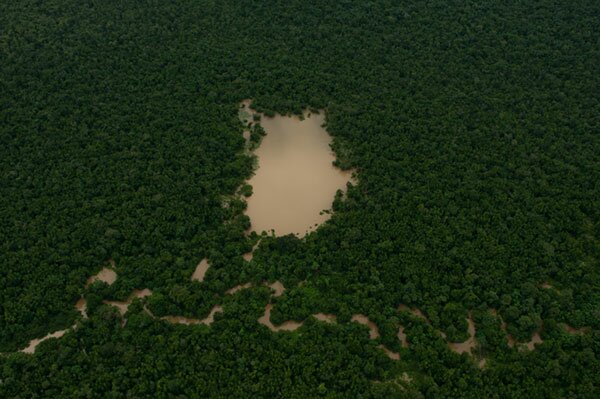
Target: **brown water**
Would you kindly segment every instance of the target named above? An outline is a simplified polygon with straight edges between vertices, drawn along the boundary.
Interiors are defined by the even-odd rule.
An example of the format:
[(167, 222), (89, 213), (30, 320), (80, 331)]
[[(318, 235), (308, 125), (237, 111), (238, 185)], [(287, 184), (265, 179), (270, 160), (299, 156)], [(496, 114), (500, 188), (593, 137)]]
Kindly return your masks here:
[(343, 172), (332, 165), (335, 157), (329, 146), (331, 138), (322, 126), (325, 120), (323, 114), (305, 114), (305, 119), (277, 115), (272, 118), (262, 116), (260, 123), (267, 133), (255, 153), (258, 159), (258, 168), (253, 176), (248, 182), (253, 188), (253, 195), (248, 198), (246, 214), (250, 217), (253, 230), (259, 233), (263, 231), (269, 232), (273, 229), (277, 235), (295, 234), (301, 236), (329, 218), (331, 214), (319, 212), (330, 209), (337, 189), (344, 189), (351, 176), (351, 172)]
[(117, 276), (116, 272), (112, 269), (105, 267), (99, 272), (99, 273), (94, 276), (91, 277), (87, 280), (86, 287), (95, 282), (96, 281), (100, 281), (104, 282), (109, 285), (113, 284), (116, 280)]
[(214, 315), (223, 311), (223, 310), (222, 306), (218, 305), (214, 306), (209, 314), (206, 318), (201, 321), (204, 324), (209, 325), (213, 323), (214, 321)]
[(205, 258), (200, 261), (192, 275), (191, 280), (193, 281), (197, 281), (202, 282), (209, 267), (210, 266), (207, 259)]
[[(538, 331), (534, 332), (530, 341), (523, 343), (518, 343), (511, 335), (507, 333), (507, 338), (508, 346), (512, 348), (516, 346), (520, 350), (526, 349), (531, 351), (535, 349), (535, 345), (543, 343), (543, 341)], [(507, 325), (505, 321), (501, 317), (501, 329), (506, 332)], [(495, 316), (499, 317), (495, 309), (491, 309), (491, 313)]]
[[(270, 320), (270, 315), (273, 304), (268, 303), (265, 308), (265, 313), (258, 319), (259, 323), (265, 325), (272, 331), (293, 331), (302, 326), (304, 322), (288, 321), (279, 326), (273, 325)], [(216, 305), (205, 319), (197, 319), (180, 316), (166, 316), (160, 318), (172, 323), (183, 324), (202, 324), (209, 325), (213, 323), (215, 314), (224, 310), (220, 305)], [(470, 352), (476, 344), (475, 337), (475, 327), (470, 314), (467, 320), (469, 337), (464, 343), (449, 343), (450, 349), (458, 353)], [(149, 289), (133, 291), (126, 301), (104, 301), (106, 304), (117, 307), (123, 316), (134, 298), (143, 298), (153, 294)], [(65, 329), (49, 334), (44, 337), (32, 340), (21, 352), (30, 354), (34, 353), (39, 343), (51, 338), (60, 338), (71, 329)], [(377, 325), (369, 320), (367, 316), (360, 314), (352, 315), (352, 321), (365, 325), (369, 328), (369, 339), (376, 339), (380, 336)], [(97, 275), (90, 278), (87, 284), (99, 280), (111, 284), (116, 280), (117, 276), (113, 269), (103, 268)], [(521, 344), (518, 350), (534, 350), (536, 345), (543, 342), (538, 331), (533, 334), (531, 341)], [(203, 258), (191, 279), (202, 281), (209, 266), (207, 260)], [(286, 289), (281, 282), (276, 281), (272, 283), (262, 283), (273, 290), (273, 297), (281, 296)], [(318, 320), (328, 323), (335, 323), (337, 317), (333, 314), (318, 313), (311, 315)], [(75, 306), (79, 311), (83, 318), (87, 318), (87, 301), (82, 297), (76, 302)], [(411, 309), (404, 305), (400, 305), (398, 311), (410, 311), (412, 314), (429, 322), (419, 309)], [(584, 334), (589, 331), (589, 327), (576, 329), (568, 325), (564, 324), (565, 331), (574, 334)], [(403, 347), (408, 347), (407, 338), (403, 326), (399, 326), (398, 337)], [(245, 283), (227, 290), (225, 294), (233, 294), (240, 290), (252, 287), (252, 283)], [(378, 345), (392, 361), (400, 358), (399, 353), (393, 352), (382, 345)], [(513, 347), (517, 342), (507, 333), (509, 347)], [(486, 360), (481, 358), (477, 365), (481, 368), (485, 367)], [(506, 332), (506, 324), (500, 317), (502, 330)], [(495, 309), (490, 309), (491, 314), (500, 318)], [(153, 317), (152, 313), (144, 306), (146, 313)], [(78, 328), (75, 324), (72, 329)], [(444, 338), (444, 333), (440, 332)]]
[(494, 316), (500, 319), (500, 323), (501, 323), (500, 327), (502, 331), (506, 333), (507, 340), (508, 346), (512, 348), (516, 343), (515, 339), (507, 332), (507, 325), (505, 321), (503, 320), (501, 316), (499, 316), (496, 309), (490, 309), (490, 313)]
[(370, 339), (375, 339), (379, 337), (379, 333), (377, 325), (369, 320), (367, 316), (361, 314), (357, 314), (352, 316), (351, 320), (360, 324), (366, 325), (369, 329), (369, 333)]
[(239, 291), (245, 289), (250, 288), (252, 287), (252, 283), (247, 283), (239, 285), (238, 285), (226, 291), (225, 292), (226, 295), (230, 295), (234, 294)]
[(59, 338), (63, 336), (68, 330), (69, 329), (64, 329), (66, 330), (62, 330), (51, 333), (47, 335), (42, 338), (36, 339), (31, 340), (29, 344), (26, 348), (22, 349), (21, 352), (29, 354), (33, 354), (40, 343), (48, 339), (53, 338)]
[(247, 99), (243, 101), (242, 102), (238, 111), (238, 116), (240, 120), (244, 125), (245, 126), (251, 125), (253, 124), (253, 120), (252, 116), (255, 112), (250, 108), (251, 102), (251, 100)]
[(159, 319), (164, 320), (170, 322), (168, 323), (177, 324), (192, 325), (200, 323), (200, 319), (190, 318), (185, 317), (181, 316), (164, 316)]
[(253, 246), (253, 247), (251, 251), (246, 253), (242, 255), (243, 259), (247, 261), (248, 262), (250, 262), (253, 258), (254, 251), (257, 249), (260, 243), (260, 241)]
[(279, 326), (274, 326), (270, 320), (270, 315), (273, 304), (267, 304), (265, 308), (265, 313), (258, 320), (259, 323), (264, 325), (274, 332), (283, 331), (293, 331), (297, 329), (302, 326), (302, 322), (291, 321), (287, 321)]
[(407, 336), (404, 331), (404, 327), (400, 325), (399, 330), (397, 336), (400, 341), (403, 348), (407, 348), (409, 345), (408, 346)]
[(125, 302), (119, 301), (103, 301), (103, 303), (107, 304), (114, 307), (117, 307), (121, 315), (123, 315), (127, 312), (128, 308), (132, 301), (136, 298), (143, 298), (152, 295), (152, 292), (148, 289), (141, 290), (134, 290)]
[(516, 343), (516, 340), (511, 336), (513, 335), (507, 334), (507, 343), (510, 348), (514, 347)]
[(332, 314), (318, 313), (316, 314), (314, 314), (313, 317), (320, 321), (327, 323), (335, 323), (336, 321), (336, 315)]
[(215, 314), (223, 311), (222, 307), (216, 304), (212, 309), (208, 316), (204, 319), (188, 318), (181, 316), (165, 316), (160, 318), (174, 324), (182, 324), (189, 325), (202, 324), (209, 325), (213, 323)]
[(396, 352), (394, 352), (390, 350), (383, 345), (379, 345), (378, 348), (382, 349), (389, 358), (393, 360), (399, 360), (400, 358), (400, 354)]
[(532, 337), (531, 341), (530, 341), (525, 344), (526, 348), (530, 351), (535, 349), (535, 345), (543, 343), (543, 340), (542, 340), (540, 335), (539, 332), (535, 332), (532, 336)]
[(567, 324), (564, 324), (563, 322), (563, 326), (566, 331), (571, 334), (579, 335), (583, 335), (590, 331), (590, 328), (588, 327), (584, 327), (577, 329)]
[(467, 319), (468, 324), (468, 328), (469, 338), (465, 341), (461, 343), (449, 343), (450, 349), (459, 354), (465, 353), (471, 353), (471, 350), (475, 347), (476, 343), (475, 336), (476, 332), (474, 323), (469, 315)]
[(266, 285), (269, 287), (274, 291), (273, 296), (274, 297), (278, 297), (282, 295), (285, 291), (285, 288), (283, 284), (279, 281), (275, 281), (275, 282)]
[(406, 311), (412, 314), (417, 317), (422, 319), (429, 323), (429, 322), (425, 315), (417, 308), (409, 308), (406, 304), (402, 304), (398, 306), (398, 311)]
[[(263, 285), (269, 287), (273, 292), (272, 296), (277, 297), (281, 296), (285, 291), (285, 288), (281, 282), (277, 281), (271, 283), (263, 283)], [(225, 291), (225, 295), (231, 295), (241, 290), (250, 288), (254, 285), (249, 282), (244, 284), (240, 284), (229, 289)]]
[(87, 319), (88, 318), (87, 313), (87, 304), (86, 299), (82, 297), (76, 302), (75, 306), (76, 308), (80, 313), (84, 319)]
[(253, 258), (253, 251), (243, 254), (242, 256), (245, 261), (250, 262)]

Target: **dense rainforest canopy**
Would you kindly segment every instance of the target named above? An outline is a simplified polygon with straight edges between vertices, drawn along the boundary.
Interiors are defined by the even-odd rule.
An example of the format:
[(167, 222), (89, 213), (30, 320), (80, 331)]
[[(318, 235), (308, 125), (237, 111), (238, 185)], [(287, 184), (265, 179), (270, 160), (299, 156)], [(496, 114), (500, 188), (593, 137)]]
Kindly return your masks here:
[[(597, 0), (423, 0), (400, 1), (23, 0), (0, 2), (0, 353), (0, 397), (287, 397), (375, 398), (460, 397), (597, 398), (600, 394), (600, 4)], [(251, 262), (242, 257), (259, 239), (244, 233), (250, 224), (238, 189), (253, 172), (254, 158), (246, 151), (237, 109), (244, 98), (265, 115), (299, 113), (306, 109), (324, 109), (339, 167), (356, 170), (357, 181), (335, 199), (332, 219), (304, 238), (263, 236)], [(204, 318), (216, 304), (224, 308), (209, 325), (174, 325), (150, 316), (178, 315)], [(306, 321), (296, 332), (272, 332), (256, 321), (271, 301), (273, 324), (289, 320)], [(131, 305), (126, 320), (103, 300), (125, 300), (134, 289), (152, 289), (152, 295)], [(477, 345), (470, 354), (457, 354), (446, 344), (468, 339), (468, 316), (475, 322)], [(31, 340), (77, 323), (63, 338), (42, 342), (33, 355), (18, 352)], [(119, 277), (113, 285), (85, 282), (111, 260)], [(379, 327), (380, 337), (370, 340), (367, 328), (350, 320), (353, 314), (364, 314)], [(203, 282), (189, 278), (203, 257), (211, 262)], [(262, 282), (282, 281), (287, 291), (274, 299)], [(322, 323), (309, 316), (319, 312), (337, 315), (337, 323)], [(89, 318), (82, 318), (73, 305), (83, 294)], [(530, 350), (521, 346), (536, 333), (542, 342)], [(226, 296), (228, 288), (250, 282), (254, 286)], [(390, 359), (378, 346), (400, 353), (400, 360)], [(402, 345), (396, 334), (401, 325), (410, 345)], [(421, 310), (423, 319), (400, 308)]]

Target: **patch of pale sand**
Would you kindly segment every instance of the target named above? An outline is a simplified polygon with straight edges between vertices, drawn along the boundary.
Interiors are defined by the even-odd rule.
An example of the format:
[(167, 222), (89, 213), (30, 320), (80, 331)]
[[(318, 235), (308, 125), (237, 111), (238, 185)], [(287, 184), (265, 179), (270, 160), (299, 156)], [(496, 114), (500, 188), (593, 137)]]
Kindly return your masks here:
[(485, 368), (485, 367), (487, 363), (487, 359), (483, 358), (481, 359), (480, 359), (478, 363), (478, 367), (481, 369)]
[(465, 341), (461, 343), (449, 343), (450, 349), (459, 354), (466, 353), (471, 353), (471, 350), (475, 347), (476, 343), (475, 334), (476, 332), (474, 322), (472, 321), (471, 314), (467, 319), (468, 324), (468, 328), (469, 338)]
[(272, 331), (274, 332), (283, 331), (293, 331), (297, 329), (303, 325), (303, 323), (294, 321), (285, 321), (282, 325), (278, 326), (273, 325), (270, 319), (270, 315), (273, 304), (268, 303), (265, 308), (265, 312), (258, 320), (259, 323), (264, 325)]
[(210, 265), (209, 264), (207, 258), (203, 258), (197, 266), (191, 277), (192, 282), (193, 281), (197, 281), (202, 282), (204, 279), (206, 273)]
[(404, 331), (404, 327), (400, 325), (397, 336), (401, 343), (401, 346), (404, 348), (408, 348), (409, 344), (408, 346), (407, 336)]
[(319, 313), (311, 315), (318, 320), (327, 323), (335, 323), (336, 321), (336, 315), (332, 314)]
[(392, 360), (399, 360), (400, 358), (400, 354), (396, 352), (394, 352), (390, 350), (383, 345), (379, 345), (378, 348), (382, 349), (388, 357)]
[(136, 298), (143, 298), (152, 295), (152, 291), (146, 288), (142, 290), (134, 290), (131, 294), (126, 301), (103, 301), (103, 303), (115, 307), (119, 310), (120, 314), (123, 315), (127, 312), (128, 308), (132, 301)]
[(51, 333), (41, 338), (31, 340), (28, 346), (20, 351), (20, 352), (28, 354), (33, 354), (35, 351), (38, 345), (42, 342), (52, 338), (59, 338), (63, 336), (68, 330), (69, 329), (64, 329), (66, 330), (62, 330)]
[(379, 333), (377, 325), (369, 320), (367, 316), (360, 314), (356, 314), (352, 316), (351, 321), (357, 322), (357, 323), (365, 325), (369, 328), (369, 333), (370, 339), (375, 339), (379, 337)]
[(225, 292), (226, 295), (232, 295), (241, 290), (250, 288), (253, 286), (252, 283), (244, 283), (246, 284), (241, 284), (229, 289), (226, 291)]
[[(88, 279), (85, 285), (86, 289), (90, 285), (97, 281), (101, 281), (109, 285), (111, 285), (115, 282), (117, 278), (117, 274), (112, 268), (105, 267), (99, 272), (93, 276)], [(110, 263), (114, 265), (114, 262)]]

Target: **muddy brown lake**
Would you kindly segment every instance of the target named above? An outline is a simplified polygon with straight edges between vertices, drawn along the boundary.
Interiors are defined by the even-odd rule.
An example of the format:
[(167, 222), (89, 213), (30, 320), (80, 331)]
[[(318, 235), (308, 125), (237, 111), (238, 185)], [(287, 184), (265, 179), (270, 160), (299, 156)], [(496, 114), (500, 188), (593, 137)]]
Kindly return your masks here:
[(266, 132), (259, 147), (254, 151), (258, 161), (258, 166), (248, 183), (253, 187), (253, 194), (248, 198), (246, 214), (250, 217), (252, 229), (258, 233), (275, 231), (276, 235), (296, 234), (301, 237), (329, 218), (331, 214), (320, 212), (330, 209), (337, 189), (344, 190), (351, 177), (351, 172), (341, 170), (333, 166), (335, 156), (330, 147), (331, 138), (323, 126), (325, 119), (323, 114), (305, 113), (303, 118), (292, 116), (261, 117), (260, 123)]

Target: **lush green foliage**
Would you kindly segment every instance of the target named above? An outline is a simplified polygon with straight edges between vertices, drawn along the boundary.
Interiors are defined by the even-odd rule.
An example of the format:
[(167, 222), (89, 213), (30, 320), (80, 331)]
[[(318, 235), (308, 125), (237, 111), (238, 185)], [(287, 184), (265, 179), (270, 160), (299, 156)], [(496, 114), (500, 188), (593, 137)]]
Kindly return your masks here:
[[(63, 339), (42, 344), (35, 356), (16, 354), (0, 358), (0, 396), (106, 396), (329, 397), (511, 397), (597, 397), (600, 371), (600, 96), (600, 3), (592, 0), (561, 1), (242, 1), (24, 0), (0, 5), (0, 351), (13, 352), (31, 339), (73, 324), (79, 316), (73, 305), (82, 293), (87, 297), (91, 317)], [(359, 182), (335, 200), (333, 218), (302, 241), (292, 237), (264, 238), (249, 265), (241, 257), (258, 239), (243, 235), (249, 223), (238, 189), (252, 172), (253, 158), (245, 153), (237, 104), (248, 97), (263, 113), (300, 113), (304, 108), (325, 109), (340, 167), (357, 169)], [(153, 289), (148, 305), (155, 314), (204, 317), (215, 304), (226, 304), (225, 312), (211, 327), (172, 326), (132, 311), (125, 328), (101, 300), (126, 298), (133, 289)], [(223, 292), (239, 283), (281, 280), (289, 290), (274, 302), (273, 322), (304, 319), (317, 312), (338, 314), (338, 325), (309, 322), (297, 332), (273, 334), (256, 322), (268, 300), (265, 288), (248, 289), (229, 298)], [(465, 317), (472, 310), (480, 345), (477, 356), (488, 358), (486, 369), (480, 371), (469, 356), (452, 354), (435, 329), (460, 342), (467, 337)], [(353, 313), (364, 313), (381, 328), (381, 342), (401, 353), (401, 360), (393, 363), (368, 339), (364, 328), (348, 321)], [(524, 343), (539, 329), (545, 343), (530, 353), (509, 349), (497, 318), (488, 311), (496, 308), (514, 337)], [(97, 283), (84, 290), (85, 280), (114, 258), (119, 278), (111, 287)], [(204, 282), (190, 282), (191, 271), (203, 256), (212, 261)], [(423, 310), (431, 326), (396, 310), (401, 303)], [(395, 335), (399, 324), (405, 325), (411, 346), (401, 349)], [(590, 328), (583, 336), (566, 334), (560, 323)], [(399, 380), (404, 370), (414, 379), (410, 385)], [(260, 141), (261, 130), (254, 130), (253, 141)]]

